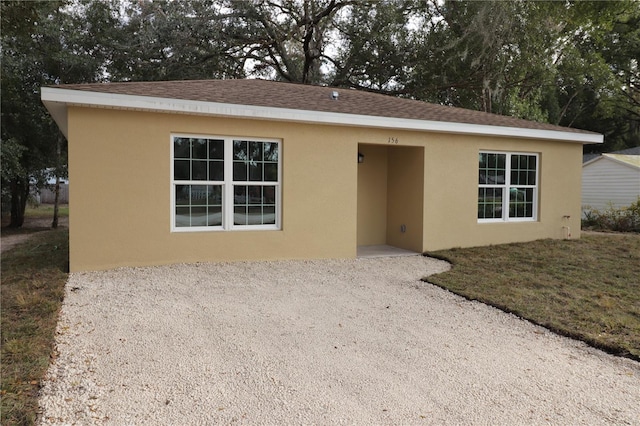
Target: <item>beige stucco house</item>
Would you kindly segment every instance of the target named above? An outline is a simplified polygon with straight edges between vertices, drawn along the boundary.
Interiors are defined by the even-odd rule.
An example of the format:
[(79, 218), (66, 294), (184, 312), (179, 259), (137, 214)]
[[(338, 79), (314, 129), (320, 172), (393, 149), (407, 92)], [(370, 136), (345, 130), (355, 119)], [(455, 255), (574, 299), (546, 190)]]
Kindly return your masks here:
[(580, 236), (582, 144), (603, 142), (601, 134), (354, 90), (255, 80), (211, 80), (207, 81), (141, 82), (55, 86), (43, 88), (41, 98), (69, 142), (70, 210), (70, 265), (72, 271), (182, 262), (355, 257), (359, 246), (388, 245), (418, 252), (452, 248), (566, 237), (570, 228), (574, 238)]

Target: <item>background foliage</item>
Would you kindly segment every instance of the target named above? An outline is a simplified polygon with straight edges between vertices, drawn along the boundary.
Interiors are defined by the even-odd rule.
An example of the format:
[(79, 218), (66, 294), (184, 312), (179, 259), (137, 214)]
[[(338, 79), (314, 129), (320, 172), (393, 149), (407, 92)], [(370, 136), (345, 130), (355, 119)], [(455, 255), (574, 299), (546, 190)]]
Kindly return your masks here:
[(636, 0), (623, 0), (611, 2), (559, 1), (341, 0), (98, 0), (10, 1), (1, 1), (2, 131), (2, 198), (11, 197), (13, 226), (20, 226), (30, 182), (46, 167), (62, 168), (66, 151), (63, 142), (62, 161), (56, 157), (57, 130), (39, 100), (39, 88), (44, 85), (88, 82), (259, 77), (310, 84), (322, 84), (366, 90), (596, 131), (605, 134), (605, 144), (585, 147), (587, 151), (611, 151), (640, 145), (640, 99), (638, 59), (640, 55), (640, 3)]

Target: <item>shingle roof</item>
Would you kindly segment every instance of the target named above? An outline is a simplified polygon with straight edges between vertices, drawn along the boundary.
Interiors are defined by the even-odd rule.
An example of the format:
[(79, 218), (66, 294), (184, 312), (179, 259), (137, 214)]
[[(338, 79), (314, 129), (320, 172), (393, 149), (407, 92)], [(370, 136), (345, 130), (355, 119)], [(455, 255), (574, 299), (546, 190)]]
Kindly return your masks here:
[[(471, 110), (427, 103), (420, 101), (400, 98), (358, 90), (307, 85), (252, 79), (228, 80), (199, 80), (105, 83), (54, 86), (55, 88), (100, 93), (222, 103), (325, 112), (445, 122), (508, 127), (538, 130), (549, 130), (575, 133), (596, 134), (592, 132)], [(339, 93), (338, 99), (333, 99), (332, 94), (335, 90)]]
[(617, 151), (612, 152), (609, 154), (613, 154), (632, 155), (640, 155), (640, 146), (636, 147), (635, 147)]
[(636, 155), (613, 154), (603, 154), (604, 157), (607, 157), (629, 165), (633, 166), (637, 168), (640, 168), (640, 156)]

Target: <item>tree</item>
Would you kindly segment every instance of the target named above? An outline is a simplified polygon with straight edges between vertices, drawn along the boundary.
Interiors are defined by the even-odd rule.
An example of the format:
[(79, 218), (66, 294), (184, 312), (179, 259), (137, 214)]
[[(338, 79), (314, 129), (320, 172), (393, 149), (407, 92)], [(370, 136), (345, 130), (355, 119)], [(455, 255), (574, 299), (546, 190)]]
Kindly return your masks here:
[(326, 74), (323, 68), (332, 60), (327, 50), (335, 26), (333, 21), (340, 12), (358, 5), (365, 8), (369, 2), (341, 0), (306, 0), (298, 1), (290, 0), (276, 1), (228, 0), (225, 7), (231, 11), (225, 30), (226, 36), (242, 49), (238, 53), (252, 74), (293, 82), (312, 84), (327, 83)]
[(22, 226), (24, 219), (24, 211), (29, 193), (31, 181), (35, 172), (44, 168), (47, 154), (46, 135), (48, 130), (43, 111), (36, 102), (43, 76), (40, 67), (43, 58), (35, 53), (40, 47), (41, 40), (38, 27), (42, 20), (41, 15), (53, 12), (59, 5), (52, 3), (4, 2), (0, 4), (2, 15), (2, 48), (1, 52), (2, 80), (2, 137), (3, 145), (2, 168), (2, 188), (11, 201), (11, 227)]
[(330, 84), (334, 86), (343, 86), (397, 95), (408, 94), (403, 85), (407, 78), (406, 74), (412, 64), (412, 54), (415, 41), (414, 34), (410, 27), (410, 20), (418, 16), (414, 14), (413, 1), (391, 1), (376, 1), (368, 5), (359, 4), (335, 21), (335, 34), (336, 54), (329, 59), (333, 67), (330, 77)]
[(186, 0), (180, 1), (158, 0), (142, 0), (137, 2), (126, 3), (122, 17), (113, 25), (108, 37), (100, 37), (95, 41), (107, 47), (110, 55), (106, 68), (109, 79), (117, 81), (129, 80), (138, 81), (227, 78), (240, 78), (245, 76), (244, 61), (237, 53), (242, 49), (225, 35), (231, 19), (218, 0)]
[[(70, 13), (65, 1), (48, 2), (6, 1), (0, 4), (2, 15), (1, 57), (2, 113), (2, 127), (1, 134), (3, 146), (2, 167), (2, 182), (3, 194), (10, 198), (11, 208), (11, 227), (21, 227), (24, 221), (24, 213), (31, 185), (41, 187), (45, 181), (45, 170), (66, 162), (57, 160), (56, 144), (58, 137), (58, 130), (40, 100), (40, 87), (51, 84), (97, 81), (103, 61), (98, 51), (87, 43), (86, 35), (87, 23), (81, 16)], [(87, 2), (89, 10), (102, 7), (100, 3)], [(66, 146), (61, 146), (60, 156), (65, 156)], [(59, 166), (55, 173), (59, 173), (64, 169)]]

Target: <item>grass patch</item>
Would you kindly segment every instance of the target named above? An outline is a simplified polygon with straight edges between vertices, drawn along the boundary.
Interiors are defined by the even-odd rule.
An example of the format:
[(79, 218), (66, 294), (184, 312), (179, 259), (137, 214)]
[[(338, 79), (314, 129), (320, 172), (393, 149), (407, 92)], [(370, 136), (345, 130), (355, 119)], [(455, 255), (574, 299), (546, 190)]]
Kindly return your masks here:
[(0, 424), (5, 425), (30, 425), (35, 423), (38, 407), (37, 397), (41, 382), (47, 370), (50, 359), (54, 353), (54, 339), (58, 315), (64, 295), (64, 288), (67, 277), (68, 253), (68, 232), (66, 228), (38, 233), (26, 242), (2, 254), (1, 308), (1, 411)]
[(455, 249), (435, 252), (428, 255), (450, 261), (453, 266), (451, 271), (432, 276), (424, 280), (470, 299), (483, 302), (519, 316), (561, 334), (582, 340), (593, 346), (614, 354), (640, 360), (640, 235), (583, 235), (580, 240), (543, 240), (532, 242), (463, 249)]
[[(54, 207), (52, 204), (41, 204), (36, 206), (30, 206), (25, 209), (25, 217), (42, 218), (49, 218), (53, 219)], [(58, 211), (59, 217), (69, 217), (69, 208), (68, 204), (61, 204)]]
[[(30, 234), (47, 230), (50, 230), (53, 219), (54, 206), (50, 204), (32, 205), (28, 204), (25, 210), (24, 218), (25, 218), (23, 226), (18, 228), (9, 228), (10, 216), (8, 215), (2, 217), (2, 236)], [(69, 206), (66, 204), (59, 206), (59, 219), (69, 217)]]

